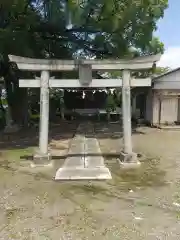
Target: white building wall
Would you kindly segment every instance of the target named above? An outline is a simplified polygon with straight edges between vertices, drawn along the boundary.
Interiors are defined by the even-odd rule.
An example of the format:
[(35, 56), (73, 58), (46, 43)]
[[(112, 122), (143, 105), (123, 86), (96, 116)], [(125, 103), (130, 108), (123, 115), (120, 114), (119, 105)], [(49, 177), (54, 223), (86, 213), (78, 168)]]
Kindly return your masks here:
[(152, 108), (153, 106), (152, 101), (153, 99), (152, 90), (150, 89), (147, 95), (146, 100), (146, 109), (145, 116), (145, 120), (150, 123), (152, 122), (152, 117), (153, 111), (152, 113), (153, 108)]
[(160, 123), (163, 124), (172, 124), (179, 119), (177, 119), (178, 117), (178, 98), (176, 97), (166, 97), (162, 99), (161, 108), (161, 114), (160, 121), (161, 119)]
[[(146, 105), (146, 120), (152, 124), (152, 125), (165, 124), (172, 124), (177, 121), (179, 121), (180, 123), (180, 100), (178, 100), (178, 94), (180, 97), (180, 69), (177, 69), (177, 70), (154, 79), (153, 84), (153, 88), (149, 90), (149, 92), (147, 96)], [(160, 102), (160, 95), (161, 97), (161, 105)]]
[(164, 75), (156, 79), (154, 79), (154, 89), (165, 90), (171, 89), (180, 91), (180, 69), (176, 71), (172, 71), (171, 73), (167, 74)]
[[(164, 124), (172, 124), (177, 121), (178, 121), (179, 111), (178, 113), (180, 107), (178, 103), (178, 99), (177, 96), (162, 96), (161, 94), (161, 104), (160, 101), (160, 97), (158, 94), (158, 92), (154, 92), (153, 94), (152, 101), (152, 107), (151, 109), (150, 105), (147, 105), (146, 113), (147, 115), (147, 120), (152, 123), (151, 124), (155, 125)], [(152, 115), (150, 115), (150, 112), (152, 108)], [(151, 116), (151, 121), (149, 121), (149, 120)], [(161, 93), (162, 95), (162, 90)]]
[(152, 104), (153, 104), (152, 111), (152, 124), (155, 125), (159, 124), (159, 113), (160, 107), (159, 96), (154, 92), (153, 91)]

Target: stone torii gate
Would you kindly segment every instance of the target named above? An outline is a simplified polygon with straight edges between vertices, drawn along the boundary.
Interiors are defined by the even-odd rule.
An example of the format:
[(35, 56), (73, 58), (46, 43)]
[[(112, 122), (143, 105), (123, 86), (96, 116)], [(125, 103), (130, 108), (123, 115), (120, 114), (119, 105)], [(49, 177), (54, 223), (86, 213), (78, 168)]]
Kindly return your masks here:
[[(17, 56), (9, 55), (10, 62), (15, 62), (20, 70), (25, 71), (40, 71), (42, 77), (34, 79), (19, 79), (19, 86), (25, 88), (40, 88), (40, 121), (39, 144), (39, 152), (34, 157), (35, 163), (41, 162), (41, 164), (46, 165), (50, 162), (51, 157), (48, 151), (48, 138), (49, 116), (49, 88), (113, 88), (122, 87), (123, 133), (124, 146), (122, 154), (123, 158), (122, 164), (127, 166), (140, 164), (137, 158), (137, 155), (133, 151), (132, 147), (131, 130), (132, 132), (131, 123), (131, 100), (130, 87), (138, 87), (151, 86), (151, 78), (137, 79), (131, 78), (131, 71), (146, 69), (151, 69), (154, 65), (160, 59), (160, 55), (154, 55), (135, 58), (131, 60), (65, 60), (60, 60), (38, 59), (26, 58)], [(122, 71), (122, 79), (92, 79), (92, 71), (96, 71), (98, 70), (106, 71), (117, 70)], [(50, 77), (50, 72), (57, 71), (72, 71), (77, 69), (79, 72), (79, 79), (55, 79)]]

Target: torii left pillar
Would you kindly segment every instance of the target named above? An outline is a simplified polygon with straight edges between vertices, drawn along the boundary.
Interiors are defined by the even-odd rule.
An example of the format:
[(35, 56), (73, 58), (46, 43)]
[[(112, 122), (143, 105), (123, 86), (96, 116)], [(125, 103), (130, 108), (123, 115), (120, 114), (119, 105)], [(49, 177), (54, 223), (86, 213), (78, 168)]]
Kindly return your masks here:
[(37, 154), (35, 154), (34, 159), (34, 163), (32, 164), (43, 165), (51, 165), (50, 160), (51, 159), (50, 154), (48, 151), (48, 141), (49, 121), (49, 82), (50, 76), (49, 71), (45, 71), (45, 70), (41, 72), (40, 85), (40, 117), (39, 136), (39, 148)]
[(123, 124), (123, 141), (124, 145), (122, 153), (121, 151), (120, 161), (121, 159), (120, 164), (124, 167), (130, 168), (132, 167), (136, 167), (141, 164), (140, 163), (137, 158), (137, 154), (132, 151), (132, 134), (131, 115), (131, 92), (130, 88), (131, 88), (130, 84), (131, 78), (131, 74), (130, 70), (123, 70), (122, 83), (122, 102)]

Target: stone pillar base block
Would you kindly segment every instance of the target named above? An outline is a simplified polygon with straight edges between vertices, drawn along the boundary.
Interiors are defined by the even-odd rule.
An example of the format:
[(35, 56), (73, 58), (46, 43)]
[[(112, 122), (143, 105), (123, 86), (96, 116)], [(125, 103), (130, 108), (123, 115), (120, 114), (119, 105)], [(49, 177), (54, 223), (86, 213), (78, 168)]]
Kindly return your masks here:
[(137, 154), (132, 152), (133, 153), (127, 153), (121, 152), (120, 155), (119, 163), (122, 168), (136, 168), (140, 166), (141, 164), (139, 160), (138, 159)]
[(77, 168), (71, 168), (61, 167), (63, 168), (59, 168), (56, 173), (55, 180), (105, 180), (112, 179), (111, 173), (110, 173), (109, 169), (105, 167), (93, 168), (85, 168), (81, 167)]
[(51, 156), (48, 152), (48, 154), (37, 153), (33, 156), (33, 160), (31, 166), (31, 167), (35, 167), (38, 166), (36, 167), (45, 166), (51, 166), (53, 165), (51, 160)]
[(130, 169), (139, 168), (141, 164), (139, 161), (128, 163), (122, 162), (119, 160), (120, 167), (123, 169)]

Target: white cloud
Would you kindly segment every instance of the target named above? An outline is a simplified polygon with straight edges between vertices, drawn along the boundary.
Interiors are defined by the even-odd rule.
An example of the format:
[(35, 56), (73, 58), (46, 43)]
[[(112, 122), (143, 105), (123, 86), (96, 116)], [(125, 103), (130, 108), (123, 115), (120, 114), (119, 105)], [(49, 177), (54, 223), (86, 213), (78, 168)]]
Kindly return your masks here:
[(161, 57), (160, 61), (157, 64), (157, 66), (166, 67), (171, 67), (169, 68), (174, 69), (180, 67), (180, 46), (175, 46), (177, 47), (170, 47), (166, 49), (168, 50), (165, 50), (165, 52)]

